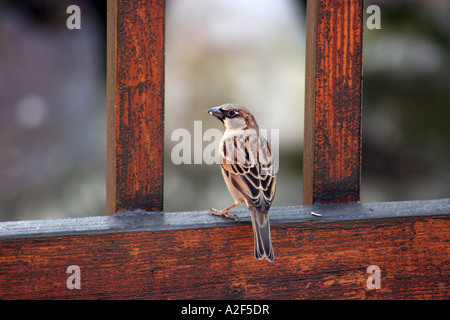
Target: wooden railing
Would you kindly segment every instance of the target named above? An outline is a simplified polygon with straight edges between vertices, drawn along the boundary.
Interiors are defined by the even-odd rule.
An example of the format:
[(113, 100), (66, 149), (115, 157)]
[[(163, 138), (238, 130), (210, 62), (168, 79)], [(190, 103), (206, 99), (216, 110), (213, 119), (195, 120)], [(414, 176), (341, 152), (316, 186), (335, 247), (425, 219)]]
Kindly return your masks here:
[(253, 238), (248, 211), (242, 209), (239, 222), (227, 221), (211, 215), (209, 211), (185, 212), (163, 212), (164, 48), (164, 0), (127, 1), (116, 0), (108, 2), (108, 95), (107, 216), (66, 219), (8, 222), (0, 222), (0, 299), (260, 299), (408, 299), (449, 298), (449, 233), (450, 199), (383, 203), (359, 203), (361, 154), (361, 115), (363, 0), (308, 1), (307, 18), (307, 51), (304, 186), (304, 206), (272, 208), (271, 212), (272, 236), (276, 255), (274, 263), (253, 259)]

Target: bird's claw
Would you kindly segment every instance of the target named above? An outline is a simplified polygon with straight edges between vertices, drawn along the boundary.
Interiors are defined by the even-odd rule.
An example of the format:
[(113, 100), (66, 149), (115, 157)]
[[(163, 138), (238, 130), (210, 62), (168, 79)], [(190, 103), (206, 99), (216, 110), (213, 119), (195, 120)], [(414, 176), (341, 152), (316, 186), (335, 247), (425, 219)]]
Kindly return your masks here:
[(233, 214), (229, 214), (228, 211), (229, 210), (219, 210), (212, 208), (211, 211), (213, 215), (227, 217), (225, 218), (236, 219), (237, 217), (237, 216)]

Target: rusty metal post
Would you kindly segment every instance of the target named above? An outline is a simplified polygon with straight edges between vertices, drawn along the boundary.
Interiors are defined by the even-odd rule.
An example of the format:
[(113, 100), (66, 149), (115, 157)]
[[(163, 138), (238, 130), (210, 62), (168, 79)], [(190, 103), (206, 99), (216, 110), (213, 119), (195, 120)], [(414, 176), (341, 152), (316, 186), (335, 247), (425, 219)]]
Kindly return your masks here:
[(360, 201), (361, 137), (362, 75), (363, 17), (363, 0), (312, 0), (307, 2), (307, 27), (305, 105), (304, 181), (303, 204), (324, 203), (342, 203)]
[(163, 204), (163, 148), (164, 120), (164, 22), (165, 0), (151, 0), (135, 1), (115, 0), (108, 1), (107, 50), (107, 166), (107, 214), (112, 215), (123, 209), (129, 210), (138, 209), (161, 211)]

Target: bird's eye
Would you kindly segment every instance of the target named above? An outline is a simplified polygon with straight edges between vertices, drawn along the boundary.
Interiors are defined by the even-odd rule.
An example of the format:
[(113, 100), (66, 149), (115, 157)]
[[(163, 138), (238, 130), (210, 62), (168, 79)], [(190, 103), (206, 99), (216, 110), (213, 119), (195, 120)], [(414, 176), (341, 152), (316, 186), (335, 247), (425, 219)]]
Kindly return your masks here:
[(228, 113), (229, 116), (234, 116), (238, 113), (234, 110), (229, 110)]

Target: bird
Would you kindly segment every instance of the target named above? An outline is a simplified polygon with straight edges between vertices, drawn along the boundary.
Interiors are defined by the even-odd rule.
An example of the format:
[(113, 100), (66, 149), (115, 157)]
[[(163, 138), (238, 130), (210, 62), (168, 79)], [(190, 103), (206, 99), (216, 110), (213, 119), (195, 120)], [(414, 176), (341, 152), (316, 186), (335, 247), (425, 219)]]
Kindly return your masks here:
[(234, 200), (233, 204), (221, 210), (211, 209), (212, 214), (234, 219), (238, 216), (229, 213), (230, 210), (244, 202), (250, 211), (254, 237), (254, 257), (259, 260), (265, 257), (268, 261), (273, 262), (274, 254), (270, 231), (269, 210), (275, 195), (276, 187), (276, 176), (270, 144), (259, 132), (259, 128), (254, 116), (242, 105), (228, 103), (220, 106), (208, 109), (206, 112), (217, 118), (222, 124), (224, 128), (224, 133), (219, 146), (219, 152), (221, 171), (228, 190)]

